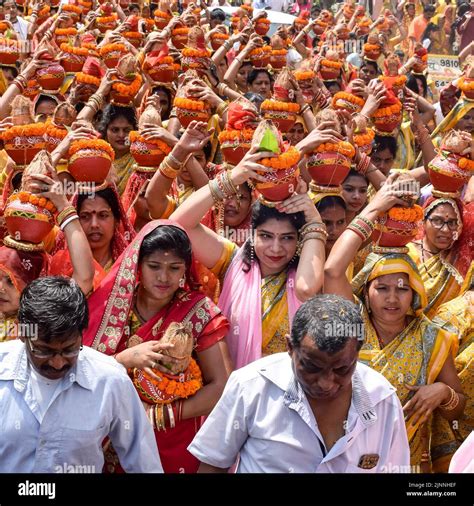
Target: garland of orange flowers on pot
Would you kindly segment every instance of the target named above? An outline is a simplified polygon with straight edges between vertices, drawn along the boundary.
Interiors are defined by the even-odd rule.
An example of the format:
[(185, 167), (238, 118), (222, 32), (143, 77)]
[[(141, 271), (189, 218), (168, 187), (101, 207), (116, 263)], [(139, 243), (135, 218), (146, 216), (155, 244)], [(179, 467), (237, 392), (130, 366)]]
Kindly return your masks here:
[(461, 91), (465, 92), (466, 91), (474, 91), (474, 79), (472, 79), (466, 80), (465, 76), (462, 76), (458, 81), (458, 87)]
[(336, 107), (337, 102), (339, 99), (344, 100), (350, 102), (360, 107), (361, 109), (365, 104), (365, 100), (357, 96), (347, 92), (341, 91), (342, 92), (337, 92), (334, 96), (332, 100), (332, 105), (335, 109)]
[(117, 19), (116, 15), (114, 14), (113, 14), (109, 16), (105, 16), (97, 17), (96, 21), (100, 24), (108, 24), (116, 21)]
[(216, 33), (211, 34), (211, 39), (218, 39), (227, 40), (231, 37), (227, 34), (222, 33), (218, 32), (214, 32)]
[(148, 381), (158, 390), (170, 396), (174, 396), (175, 397), (161, 402), (165, 404), (173, 402), (174, 399), (179, 398), (187, 398), (193, 396), (203, 385), (201, 371), (196, 361), (191, 358), (187, 371), (183, 374), (190, 376), (190, 379), (186, 381), (182, 381), (182, 375), (176, 376), (167, 375), (156, 369), (153, 369), (154, 374), (159, 378), (159, 381), (149, 376), (144, 372), (143, 373)]
[(382, 49), (380, 45), (377, 44), (365, 43), (363, 47), (365, 53), (366, 52), (381, 52)]
[(142, 82), (142, 78), (140, 74), (137, 74), (131, 83), (127, 84), (115, 81), (112, 85), (112, 89), (122, 95), (127, 96), (133, 96), (137, 94), (140, 89)]
[(288, 169), (294, 166), (299, 162), (301, 155), (299, 151), (292, 145), (287, 151), (275, 157), (262, 159), (258, 162), (264, 166), (278, 170)]
[(206, 49), (201, 49), (189, 48), (187, 47), (182, 49), (181, 53), (183, 57), (188, 57), (205, 58), (209, 58), (211, 55), (210, 51)]
[(74, 47), (67, 43), (62, 43), (60, 46), (61, 51), (66, 53), (73, 54), (79, 56), (88, 56), (89, 54), (89, 50), (83, 47)]
[(364, 133), (354, 134), (353, 139), (355, 144), (360, 147), (362, 146), (366, 146), (372, 143), (373, 140), (375, 136), (375, 131), (371, 129), (366, 129), (368, 130)]
[(348, 157), (352, 159), (355, 155), (355, 150), (354, 146), (350, 143), (345, 141), (341, 141), (336, 144), (334, 143), (323, 143), (314, 150), (319, 153), (332, 152), (339, 153)]
[(321, 66), (329, 67), (332, 68), (337, 69), (341, 69), (342, 65), (342, 62), (329, 60), (325, 59), (322, 59), (321, 62)]
[(458, 162), (458, 166), (462, 169), (470, 171), (474, 171), (474, 161), (469, 159), (465, 157), (461, 157)]
[(296, 71), (294, 72), (294, 76), (298, 82), (299, 81), (311, 80), (316, 77), (316, 75), (314, 71), (308, 70), (310, 71)]
[(70, 12), (76, 14), (80, 16), (82, 13), (82, 9), (79, 7), (72, 4), (63, 4), (61, 7), (61, 8), (63, 12)]
[(394, 207), (389, 210), (387, 214), (392, 219), (396, 221), (401, 221), (405, 222), (414, 223), (422, 220), (423, 216), (423, 209), (419, 205), (415, 205), (410, 208)]
[(282, 111), (290, 112), (296, 114), (300, 111), (300, 105), (296, 103), (284, 102), (272, 99), (266, 99), (261, 105), (261, 110)]
[(72, 156), (82, 149), (93, 149), (103, 151), (110, 157), (112, 161), (115, 159), (115, 153), (113, 149), (108, 142), (101, 139), (86, 139), (73, 141), (69, 149), (69, 156)]
[(169, 19), (169, 21), (172, 17), (172, 15), (167, 12), (156, 9), (153, 14), (156, 17), (164, 19)]
[(143, 34), (140, 32), (135, 32), (132, 31), (128, 32), (124, 32), (123, 35), (125, 38), (130, 39), (139, 39), (143, 38)]
[(64, 139), (68, 132), (68, 130), (64, 127), (58, 127), (51, 122), (47, 124), (45, 135), (59, 139)]
[(36, 124), (19, 125), (13, 126), (9, 128), (2, 133), (0, 135), (3, 140), (6, 141), (12, 140), (17, 137), (39, 137), (44, 135), (46, 127), (44, 123), (34, 123)]
[(252, 50), (249, 54), (249, 57), (260, 57), (266, 55), (270, 55), (270, 54), (272, 50), (271, 46), (264, 46), (262, 47), (256, 48)]
[(221, 144), (225, 142), (232, 142), (236, 141), (241, 142), (251, 142), (254, 134), (254, 129), (245, 129), (239, 130), (229, 129), (231, 130), (225, 129), (219, 133), (218, 139)]
[(107, 44), (103, 46), (99, 49), (99, 53), (101, 57), (105, 57), (109, 53), (113, 52), (117, 52), (126, 53), (127, 51), (125, 45), (121, 43), (110, 43), (112, 44)]
[(381, 81), (389, 80), (388, 81), (392, 80), (392, 86), (399, 87), (400, 87), (404, 86), (408, 78), (404, 75), (400, 75), (396, 77), (388, 76), (378, 76)]
[(208, 109), (208, 105), (203, 101), (185, 98), (181, 97), (174, 98), (174, 106), (178, 108), (184, 109), (195, 110), (204, 110)]
[(148, 140), (143, 137), (138, 131), (131, 131), (129, 134), (129, 138), (131, 143), (138, 141), (143, 143), (152, 144), (158, 147), (163, 153), (168, 154), (171, 152), (172, 148), (162, 141), (158, 139), (152, 139)]
[(286, 56), (288, 52), (288, 50), (286, 49), (272, 49), (272, 56)]
[(78, 32), (79, 31), (75, 28), (58, 28), (56, 29), (55, 30), (55, 36), (76, 36)]
[(92, 85), (99, 87), (101, 82), (101, 79), (97, 77), (86, 74), (82, 72), (77, 72), (76, 75), (76, 81), (80, 83)]
[(387, 117), (392, 115), (396, 115), (400, 113), (402, 108), (402, 107), (401, 103), (397, 103), (377, 110), (372, 114), (372, 117), (377, 118)]
[(185, 27), (183, 28), (176, 28), (172, 30), (172, 36), (181, 35), (187, 35), (189, 31), (189, 28)]
[(39, 197), (30, 193), (30, 192), (21, 191), (13, 194), (9, 199), (9, 201), (18, 200), (23, 203), (30, 203), (39, 207), (46, 209), (54, 214), (57, 210), (53, 203), (49, 200), (44, 197)]

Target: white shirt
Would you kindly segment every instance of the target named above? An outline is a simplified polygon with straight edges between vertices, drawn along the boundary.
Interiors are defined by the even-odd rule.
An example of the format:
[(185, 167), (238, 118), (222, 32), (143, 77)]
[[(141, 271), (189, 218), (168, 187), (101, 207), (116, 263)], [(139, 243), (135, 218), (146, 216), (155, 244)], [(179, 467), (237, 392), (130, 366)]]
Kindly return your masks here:
[[(401, 404), (396, 395), (395, 388), (379, 373), (358, 362), (352, 380), (353, 393), (348, 416), (346, 433), (328, 452), (305, 394), (294, 376), (289, 355), (285, 353), (279, 353), (258, 360), (232, 373), (220, 399), (191, 444), (187, 449), (201, 461), (220, 468), (230, 468), (241, 453), (237, 472), (244, 473), (333, 473), (356, 472), (364, 473), (385, 472), (410, 472), (410, 453)], [(366, 461), (372, 454), (378, 456), (378, 463), (370, 469), (364, 469), (358, 466), (362, 459)]]
[(38, 414), (39, 422), (42, 422), (44, 415), (49, 407), (56, 390), (63, 379), (52, 380), (44, 377), (31, 368), (30, 373), (30, 379), (33, 395), (37, 402), (38, 406)]
[(51, 399), (43, 417), (31, 383), (31, 370), (24, 345), (19, 339), (0, 344), (0, 473), (36, 473), (75, 472), (90, 472), (101, 473), (104, 462), (102, 443), (108, 435), (126, 472), (163, 472), (153, 431), (137, 393), (124, 368), (112, 358), (86, 347), (80, 352), (76, 365), (61, 380)]
[(17, 16), (17, 21), (14, 23), (12, 23), (13, 29), (18, 35), (19, 39), (23, 40), (27, 40), (28, 28), (30, 24), (30, 23), (23, 18), (19, 16)]

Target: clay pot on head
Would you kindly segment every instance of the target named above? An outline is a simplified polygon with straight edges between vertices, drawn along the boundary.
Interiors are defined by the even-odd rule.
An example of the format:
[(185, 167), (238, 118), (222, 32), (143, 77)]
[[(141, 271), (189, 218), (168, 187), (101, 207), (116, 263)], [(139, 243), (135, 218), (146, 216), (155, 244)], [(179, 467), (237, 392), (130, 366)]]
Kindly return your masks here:
[(234, 166), (238, 164), (243, 158), (250, 148), (250, 144), (242, 143), (238, 143), (237, 145), (229, 143), (223, 143), (221, 146), (221, 151), (223, 156), (227, 163)]
[(317, 185), (328, 186), (340, 186), (347, 176), (351, 167), (351, 159), (341, 153), (329, 152), (324, 152), (322, 153), (312, 153), (307, 159), (307, 170)]
[(374, 230), (371, 237), (373, 242), (382, 247), (404, 247), (415, 238), (418, 233), (418, 223), (400, 222), (387, 216), (376, 221)]
[(91, 149), (81, 149), (70, 157), (68, 169), (70, 173), (76, 181), (83, 182), (90, 182), (100, 184), (102, 184), (106, 178), (112, 165), (112, 161), (108, 155), (102, 151)]
[(140, 140), (136, 140), (130, 144), (130, 152), (139, 166), (150, 167), (158, 167), (166, 156), (164, 152), (159, 149), (155, 144), (147, 142)]
[(60, 89), (65, 77), (65, 71), (63, 67), (57, 62), (52, 62), (48, 66), (38, 69), (36, 75), (36, 79), (43, 90), (48, 91), (57, 91)]
[(437, 155), (429, 164), (428, 169), (429, 178), (435, 189), (442, 192), (450, 192), (454, 193), (460, 190), (469, 180), (471, 175), (469, 171), (461, 169), (458, 165), (459, 156), (443, 152)]
[(187, 128), (188, 125), (193, 121), (202, 121), (208, 123), (210, 116), (210, 112), (207, 110), (194, 110), (179, 108), (176, 109), (176, 114), (183, 128)]
[(290, 112), (284, 111), (264, 110), (263, 113), (264, 119), (271, 120), (274, 122), (279, 130), (284, 133), (288, 132), (294, 125), (297, 119), (296, 115)]
[(8, 203), (5, 209), (4, 216), (8, 233), (14, 240), (37, 244), (41, 243), (46, 236), (50, 233), (54, 225), (54, 217), (52, 213), (46, 209), (38, 206), (29, 202), (24, 203), (17, 199)]

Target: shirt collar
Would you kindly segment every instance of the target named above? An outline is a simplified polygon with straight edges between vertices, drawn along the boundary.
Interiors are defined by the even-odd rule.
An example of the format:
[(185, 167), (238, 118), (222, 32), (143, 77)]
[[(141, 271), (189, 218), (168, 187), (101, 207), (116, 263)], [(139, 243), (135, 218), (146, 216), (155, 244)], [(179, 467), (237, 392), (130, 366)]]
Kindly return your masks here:
[[(384, 388), (372, 387), (368, 381), (364, 381), (364, 375), (362, 369), (364, 366), (358, 362), (352, 378), (352, 399), (351, 403), (357, 412), (362, 422), (365, 426), (369, 426), (376, 422), (377, 418), (375, 406), (394, 391)], [(293, 370), (291, 357), (287, 355), (280, 359), (280, 367), (275, 367), (274, 364), (262, 366), (259, 370), (260, 374), (265, 377), (285, 392), (284, 399), (287, 404), (300, 401), (304, 393), (302, 388), (295, 376)]]

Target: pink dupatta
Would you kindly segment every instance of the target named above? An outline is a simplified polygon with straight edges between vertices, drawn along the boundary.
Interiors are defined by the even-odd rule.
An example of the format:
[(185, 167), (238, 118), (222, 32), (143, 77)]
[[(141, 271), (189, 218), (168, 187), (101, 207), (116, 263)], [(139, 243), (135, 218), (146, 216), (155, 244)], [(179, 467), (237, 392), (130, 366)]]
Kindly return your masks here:
[[(217, 305), (230, 322), (230, 330), (226, 338), (230, 354), (236, 370), (262, 357), (261, 271), (258, 263), (254, 260), (248, 273), (243, 271), (244, 264), (242, 260), (244, 248), (242, 246), (238, 251), (227, 270), (223, 284), (223, 288)], [(301, 303), (297, 298), (295, 292), (295, 269), (291, 269), (288, 274), (286, 285), (290, 326), (294, 315)]]

